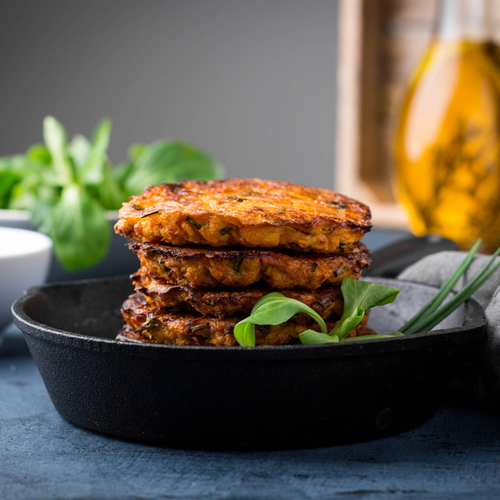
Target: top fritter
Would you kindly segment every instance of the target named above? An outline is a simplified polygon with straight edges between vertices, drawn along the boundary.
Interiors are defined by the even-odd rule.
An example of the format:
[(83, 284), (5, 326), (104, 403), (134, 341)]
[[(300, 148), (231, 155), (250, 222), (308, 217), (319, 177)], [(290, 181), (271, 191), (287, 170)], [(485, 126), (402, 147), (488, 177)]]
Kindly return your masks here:
[(306, 187), (286, 182), (255, 179), (228, 179), (205, 182), (201, 181), (185, 181), (174, 184), (164, 184), (147, 188), (141, 195), (132, 197), (120, 210), (120, 219), (114, 228), (116, 232), (126, 237), (144, 242), (158, 243), (162, 242), (174, 245), (199, 244), (215, 246), (240, 246), (270, 248), (279, 248), (326, 253), (336, 252), (347, 244), (359, 241), (371, 228), (371, 214), (369, 208), (359, 202), (330, 190)]

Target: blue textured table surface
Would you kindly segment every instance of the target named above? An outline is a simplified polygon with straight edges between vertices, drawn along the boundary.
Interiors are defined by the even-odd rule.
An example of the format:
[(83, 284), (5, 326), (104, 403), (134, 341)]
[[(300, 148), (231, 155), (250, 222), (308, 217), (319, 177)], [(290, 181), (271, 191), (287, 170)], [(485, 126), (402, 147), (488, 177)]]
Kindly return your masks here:
[[(147, 499), (235, 498), (240, 499), (325, 499), (335, 497), (355, 499), (408, 498), (500, 498), (500, 417), (475, 410), (464, 385), (450, 392), (436, 415), (419, 428), (390, 438), (346, 446), (288, 451), (242, 452), (220, 452), (177, 450), (126, 442), (86, 431), (63, 420), (55, 410), (19, 331), (11, 325), (7, 330), (0, 352), (0, 499)], [(377, 247), (377, 240), (372, 238), (371, 247)]]

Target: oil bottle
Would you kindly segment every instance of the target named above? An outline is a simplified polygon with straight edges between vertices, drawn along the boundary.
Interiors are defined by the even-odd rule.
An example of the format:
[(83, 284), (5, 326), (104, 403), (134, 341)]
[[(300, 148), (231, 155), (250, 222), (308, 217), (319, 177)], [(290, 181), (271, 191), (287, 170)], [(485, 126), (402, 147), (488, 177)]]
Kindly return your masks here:
[(395, 153), (397, 169), (395, 188), (397, 196), (407, 210), (413, 232), (418, 235), (437, 233), (454, 240), (464, 249), (472, 245), (478, 237), (483, 238), (483, 250), (491, 251), (500, 246), (500, 59), (498, 49), (489, 34), (490, 6), (488, 0), (441, 0), (435, 33), (424, 57), (411, 79), (402, 105), (395, 143)]

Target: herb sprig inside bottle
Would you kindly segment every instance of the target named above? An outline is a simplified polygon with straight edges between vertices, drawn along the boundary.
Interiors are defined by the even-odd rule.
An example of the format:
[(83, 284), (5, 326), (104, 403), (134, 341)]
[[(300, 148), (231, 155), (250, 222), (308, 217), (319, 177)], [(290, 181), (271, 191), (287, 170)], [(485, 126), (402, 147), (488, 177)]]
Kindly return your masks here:
[(500, 262), (493, 264), (500, 251), (500, 247), (479, 274), (451, 299), (442, 305), (454, 286), (469, 267), (481, 242), (479, 239), (456, 271), (427, 304), (398, 331), (383, 335), (376, 334), (348, 338), (349, 333), (360, 324), (368, 310), (374, 307), (389, 304), (395, 300), (399, 292), (397, 288), (346, 278), (342, 282), (341, 290), (344, 300), (344, 308), (342, 316), (332, 331), (328, 332), (325, 322), (319, 314), (307, 305), (297, 300), (288, 298), (277, 292), (269, 293), (257, 302), (253, 308), (249, 317), (239, 322), (234, 329), (234, 335), (240, 346), (255, 346), (255, 325), (277, 325), (286, 322), (296, 314), (303, 313), (310, 315), (319, 325), (320, 332), (309, 329), (299, 335), (302, 344), (316, 344), (388, 338), (426, 332), (435, 327), (471, 296), (500, 266)]

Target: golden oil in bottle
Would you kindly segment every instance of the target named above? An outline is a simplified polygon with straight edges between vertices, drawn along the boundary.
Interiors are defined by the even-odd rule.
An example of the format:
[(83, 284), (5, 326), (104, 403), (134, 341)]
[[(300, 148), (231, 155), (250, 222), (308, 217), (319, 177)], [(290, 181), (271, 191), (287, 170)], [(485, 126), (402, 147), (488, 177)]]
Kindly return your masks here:
[[(451, 36), (435, 36), (420, 66), (411, 80), (401, 111), (399, 126), (396, 135), (397, 195), (408, 211), (413, 231), (418, 235), (437, 233), (454, 240), (463, 248), (469, 247), (478, 237), (482, 237), (486, 249), (493, 250), (500, 246), (500, 68), (497, 48), (490, 40), (479, 37), (476, 23), (475, 37), (465, 38), (456, 28)], [(460, 0), (442, 0), (442, 11), (457, 20)], [(450, 35), (450, 18), (444, 26), (445, 34)], [(482, 0), (474, 0), (475, 9)]]

